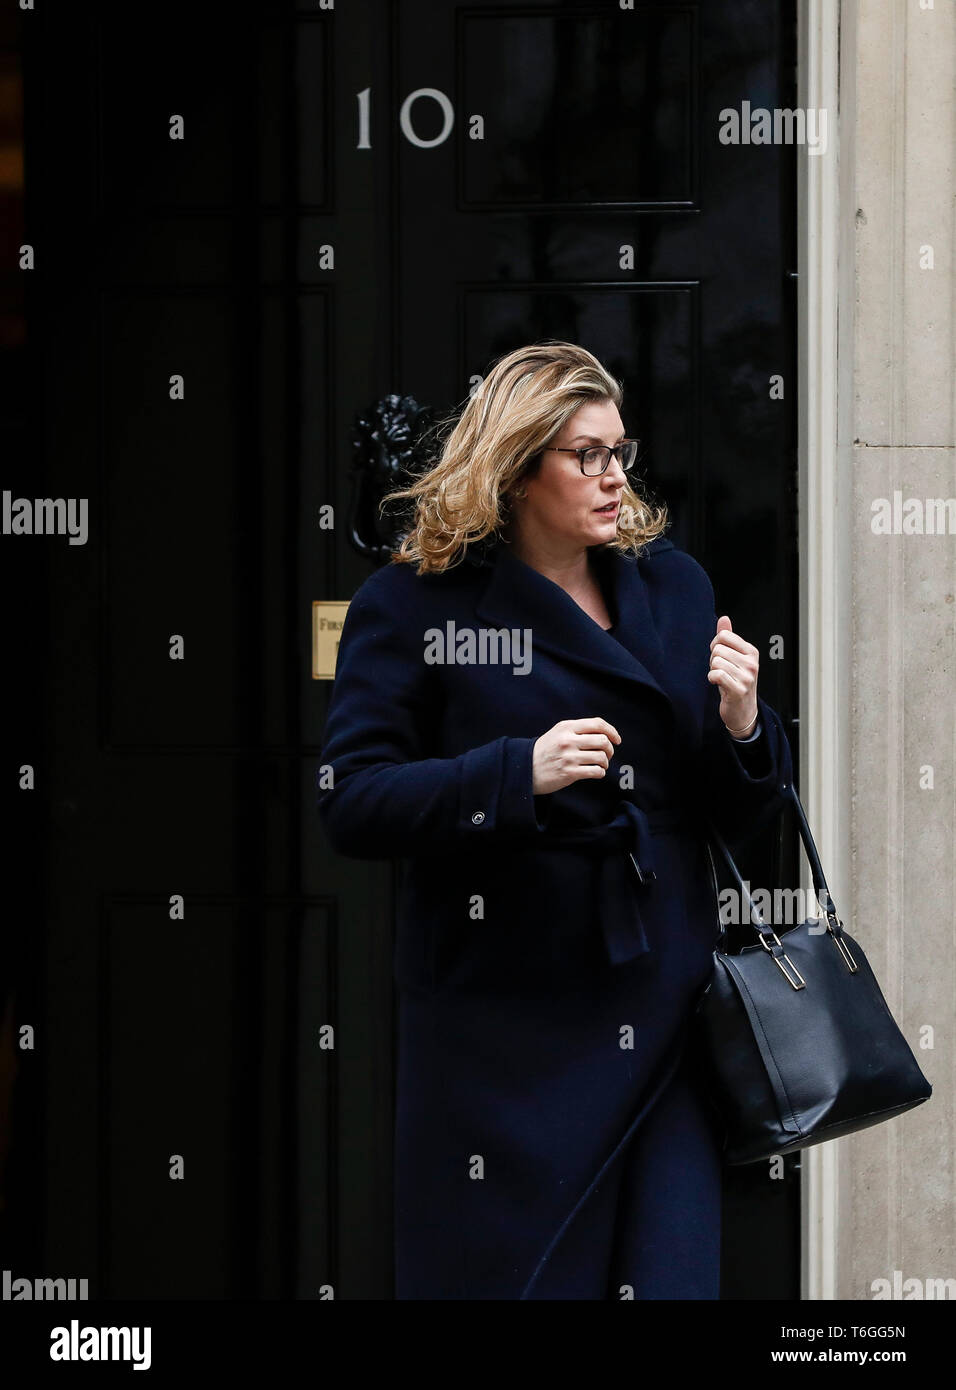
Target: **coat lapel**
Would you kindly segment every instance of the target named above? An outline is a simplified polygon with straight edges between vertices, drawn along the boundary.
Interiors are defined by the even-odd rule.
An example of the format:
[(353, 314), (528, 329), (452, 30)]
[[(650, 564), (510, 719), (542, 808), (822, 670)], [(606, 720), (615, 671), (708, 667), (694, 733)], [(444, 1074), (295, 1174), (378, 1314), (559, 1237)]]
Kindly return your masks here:
[[(492, 568), (489, 582), (475, 608), (480, 618), (496, 628), (531, 629), (533, 647), (547, 651), (576, 666), (603, 673), (612, 673), (654, 692), (673, 709), (672, 699), (660, 679), (667, 666), (637, 561), (612, 549), (594, 552), (610, 600), (612, 621), (618, 619), (619, 638), (606, 633), (559, 585), (519, 559), (506, 542), (495, 544), (488, 560)], [(670, 547), (671, 542), (661, 539), (653, 543), (655, 548)]]

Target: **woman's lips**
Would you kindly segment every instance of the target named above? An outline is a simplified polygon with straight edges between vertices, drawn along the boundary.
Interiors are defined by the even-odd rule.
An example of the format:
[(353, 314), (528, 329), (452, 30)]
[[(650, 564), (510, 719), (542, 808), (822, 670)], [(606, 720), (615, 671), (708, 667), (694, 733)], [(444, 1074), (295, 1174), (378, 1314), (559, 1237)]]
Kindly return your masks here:
[(604, 507), (595, 509), (598, 514), (609, 516), (615, 515), (620, 505), (616, 502), (605, 505)]

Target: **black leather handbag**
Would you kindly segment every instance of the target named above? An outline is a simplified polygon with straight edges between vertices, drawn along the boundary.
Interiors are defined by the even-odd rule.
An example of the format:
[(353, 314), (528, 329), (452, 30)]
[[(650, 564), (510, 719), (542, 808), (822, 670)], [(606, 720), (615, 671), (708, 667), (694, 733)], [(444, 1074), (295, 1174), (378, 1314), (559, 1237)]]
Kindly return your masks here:
[[(790, 791), (811, 870), (814, 890), (826, 916), (778, 930), (763, 920), (722, 837), (709, 822), (709, 835), (729, 866), (745, 912), (756, 931), (757, 942), (732, 955), (726, 951), (726, 931), (721, 923), (711, 979), (700, 997), (691, 1025), (691, 1039), (709, 1083), (709, 1091), (725, 1133), (724, 1160), (732, 1165), (749, 1163), (823, 1142), (892, 1118), (930, 1098), (932, 1090), (891, 1013), (860, 945), (845, 931), (834, 906), (799, 797), (791, 785)], [(716, 895), (718, 890), (712, 850), (707, 844)]]

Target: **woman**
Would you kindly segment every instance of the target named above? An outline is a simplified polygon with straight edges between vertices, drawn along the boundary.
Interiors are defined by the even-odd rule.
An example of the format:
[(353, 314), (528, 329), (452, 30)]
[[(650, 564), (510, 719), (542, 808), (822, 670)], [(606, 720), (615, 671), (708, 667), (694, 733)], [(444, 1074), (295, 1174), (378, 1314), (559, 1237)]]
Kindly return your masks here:
[(636, 450), (624, 435), (621, 387), (589, 352), (550, 340), (503, 356), (469, 401), (433, 467), (400, 496), (416, 499), (415, 520), (390, 563), (360, 585), (343, 626), (322, 761), (332, 775), (319, 807), (331, 845), (344, 855), (405, 860), (395, 954), (400, 1013), (396, 1143), (396, 1292), (399, 1299), (716, 1299), (719, 1295), (720, 1139), (682, 1041), (697, 998), (709, 975), (718, 921), (701, 826), (707, 815), (734, 844), (778, 810), (791, 772), (790, 750), (778, 714), (757, 695), (758, 652), (715, 613), (712, 586), (702, 567), (662, 536), (667, 517), (628, 486)]

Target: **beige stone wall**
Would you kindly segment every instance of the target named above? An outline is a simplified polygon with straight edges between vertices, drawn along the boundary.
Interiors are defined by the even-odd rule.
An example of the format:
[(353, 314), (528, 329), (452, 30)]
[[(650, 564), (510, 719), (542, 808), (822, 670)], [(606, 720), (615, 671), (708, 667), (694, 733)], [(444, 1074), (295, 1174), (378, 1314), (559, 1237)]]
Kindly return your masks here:
[(956, 535), (874, 535), (871, 526), (874, 499), (956, 497), (956, 291), (956, 6), (953, 1), (842, 0), (841, 160), (840, 256), (852, 257), (839, 337), (842, 401), (840, 452), (848, 473), (849, 696), (847, 818), (844, 920), (864, 946), (891, 1006), (935, 1090), (930, 1102), (908, 1114), (837, 1143), (835, 1297), (871, 1300), (875, 1279), (956, 1279)]

